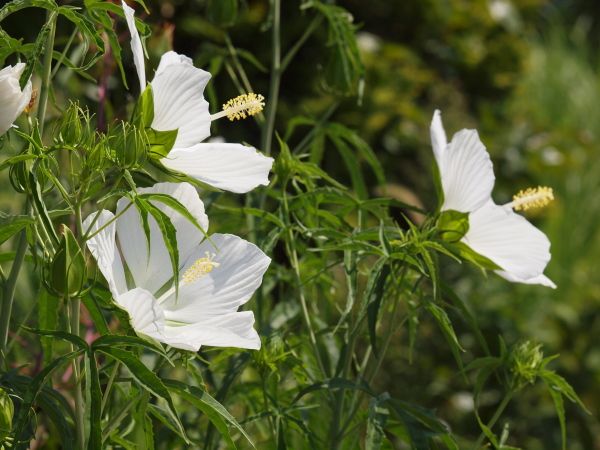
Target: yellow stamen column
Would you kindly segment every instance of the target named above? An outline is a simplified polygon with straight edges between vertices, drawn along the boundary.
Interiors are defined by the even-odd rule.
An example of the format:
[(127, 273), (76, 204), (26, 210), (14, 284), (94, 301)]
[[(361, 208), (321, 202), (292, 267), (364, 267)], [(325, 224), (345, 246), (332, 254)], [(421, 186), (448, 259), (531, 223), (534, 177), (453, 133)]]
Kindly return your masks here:
[(515, 195), (513, 197), (513, 201), (503, 206), (509, 207), (517, 211), (526, 211), (530, 209), (544, 207), (554, 200), (554, 197), (552, 188), (543, 186), (539, 186), (535, 188), (529, 188), (520, 191)]

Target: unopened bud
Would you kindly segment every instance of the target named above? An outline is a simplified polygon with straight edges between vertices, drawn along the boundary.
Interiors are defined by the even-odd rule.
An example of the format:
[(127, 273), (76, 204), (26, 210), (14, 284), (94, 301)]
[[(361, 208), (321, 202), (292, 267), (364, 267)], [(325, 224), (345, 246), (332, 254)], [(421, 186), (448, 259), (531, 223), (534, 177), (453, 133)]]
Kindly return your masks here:
[(535, 344), (529, 341), (525, 341), (517, 345), (512, 349), (511, 356), (511, 362), (510, 369), (513, 375), (513, 380), (514, 386), (518, 389), (528, 384), (534, 383), (542, 367), (544, 356), (540, 344)]
[(110, 144), (115, 156), (115, 161), (121, 168), (128, 169), (138, 168), (146, 162), (149, 143), (145, 131), (125, 122), (121, 122), (110, 132)]
[(76, 297), (83, 291), (85, 283), (87, 279), (86, 262), (82, 251), (71, 230), (65, 225), (63, 225), (61, 239), (59, 243), (58, 248), (50, 264), (49, 274), (46, 278), (46, 282), (47, 286), (51, 292), (58, 296)]

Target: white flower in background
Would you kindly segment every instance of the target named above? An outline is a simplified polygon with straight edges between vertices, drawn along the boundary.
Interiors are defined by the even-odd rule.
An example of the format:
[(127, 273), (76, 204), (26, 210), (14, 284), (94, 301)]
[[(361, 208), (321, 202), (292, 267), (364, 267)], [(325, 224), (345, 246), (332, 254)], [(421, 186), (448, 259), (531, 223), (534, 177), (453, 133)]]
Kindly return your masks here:
[(521, 216), (512, 212), (544, 206), (553, 199), (552, 189), (542, 187), (522, 191), (513, 197), (513, 201), (505, 205), (496, 205), (491, 196), (495, 179), (490, 157), (480, 139), (476, 130), (461, 130), (453, 136), (452, 141), (448, 143), (441, 119), (440, 111), (435, 110), (430, 128), (433, 151), (439, 171), (444, 198), (441, 211), (453, 210), (468, 214), (469, 230), (460, 240), (477, 253), (487, 258), (502, 269), (495, 272), (509, 281), (530, 284), (539, 284), (554, 288), (555, 284), (543, 274), (544, 270), (550, 259), (550, 243), (546, 235)]
[[(154, 77), (151, 82), (154, 104), (154, 117), (151, 127), (158, 131), (179, 130), (173, 149), (160, 161), (167, 167), (175, 171), (183, 173), (202, 182), (221, 189), (238, 193), (245, 193), (260, 185), (269, 185), (268, 175), (274, 160), (263, 155), (253, 148), (236, 143), (200, 143), (210, 136), (211, 121), (225, 116), (232, 120), (240, 119), (256, 114), (262, 110), (264, 104), (262, 96), (250, 93), (231, 100), (223, 106), (223, 111), (211, 116), (208, 104), (202, 95), (211, 75), (207, 72), (193, 66), (192, 60), (186, 56), (170, 51), (162, 56)], [(140, 82), (141, 92), (146, 88), (144, 57), (141, 41), (135, 25), (134, 10), (122, 2), (128, 26), (132, 37), (131, 44), (135, 64)]]
[[(90, 238), (87, 244), (108, 284), (116, 303), (128, 312), (133, 326), (137, 333), (149, 336), (176, 348), (196, 351), (203, 345), (260, 349), (260, 339), (253, 327), (254, 316), (251, 311), (237, 311), (239, 307), (248, 301), (259, 286), (271, 260), (254, 245), (236, 236), (227, 234), (214, 234), (207, 238), (190, 222), (172, 209), (157, 201), (151, 201), (169, 217), (175, 227), (179, 256), (180, 277), (177, 297), (171, 261), (161, 232), (153, 218), (149, 214), (150, 238), (148, 247), (140, 215), (128, 198), (121, 198), (117, 204), (116, 215), (106, 210), (91, 214), (83, 224)], [(159, 183), (150, 188), (138, 189), (139, 194), (158, 193), (170, 195), (187, 208), (205, 231), (209, 227), (203, 204), (193, 186), (188, 183)]]
[(30, 101), (32, 93), (32, 85), (30, 79), (23, 90), (21, 90), (19, 82), (20, 77), (25, 68), (25, 63), (19, 63), (14, 66), (7, 66), (0, 70), (0, 135), (6, 133), (16, 119), (28, 105)]

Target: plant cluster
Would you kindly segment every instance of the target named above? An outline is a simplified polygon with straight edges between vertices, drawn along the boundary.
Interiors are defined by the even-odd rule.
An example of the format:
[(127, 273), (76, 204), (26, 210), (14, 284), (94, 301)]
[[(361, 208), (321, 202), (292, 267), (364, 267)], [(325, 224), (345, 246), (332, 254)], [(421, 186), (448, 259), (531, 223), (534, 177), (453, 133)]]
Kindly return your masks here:
[[(441, 275), (445, 263), (465, 263), (513, 282), (555, 288), (544, 272), (551, 256), (549, 239), (520, 213), (549, 204), (555, 196), (548, 186), (520, 190), (509, 203), (499, 205), (492, 199), (495, 177), (490, 157), (476, 130), (461, 129), (448, 141), (438, 109), (433, 114), (430, 128), (434, 162), (432, 181), (439, 194), (434, 212), (384, 196), (370, 196), (365, 179), (367, 171), (383, 186), (386, 173), (376, 154), (357, 132), (329, 119), (338, 101), (320, 118), (297, 117), (285, 124), (285, 132), (276, 133), (279, 91), (286, 72), (309, 37), (323, 26), (328, 30), (320, 68), (322, 88), (334, 96), (362, 96), (365, 80), (352, 16), (342, 6), (315, 0), (300, 3), (309, 24), (296, 42), (284, 48), (281, 39), (282, 1), (270, 1), (271, 62), (269, 91), (263, 95), (254, 92), (243, 63), (260, 64), (255, 57), (235, 48), (225, 31), (227, 67), (240, 93), (217, 109), (210, 86), (211, 73), (195, 66), (193, 59), (171, 50), (165, 51), (148, 83), (145, 44), (151, 31), (126, 3), (85, 0), (81, 6), (63, 6), (53, 0), (13, 0), (0, 9), (0, 23), (25, 10), (44, 9), (47, 18), (34, 42), (25, 43), (0, 29), (0, 62), (15, 61), (0, 71), (0, 126), (3, 169), (23, 203), (21, 214), (3, 214), (0, 242), (13, 241), (16, 250), (2, 255), (11, 268), (2, 272), (0, 408), (0, 441), (5, 448), (39, 447), (72, 449), (255, 448), (352, 448), (479, 449), (484, 445), (509, 450), (509, 429), (493, 430), (514, 395), (541, 380), (555, 404), (564, 449), (566, 445), (565, 398), (586, 408), (568, 383), (547, 366), (556, 357), (544, 357), (540, 344), (523, 340), (507, 346), (501, 338), (495, 355), (479, 328), (476, 312), (459, 297)], [(456, 371), (471, 385), (478, 436), (458, 436), (432, 409), (378, 390), (376, 383), (395, 332), (406, 331), (409, 359), (420, 358), (416, 346), (422, 321), (434, 322), (456, 361)], [(128, 55), (121, 43), (129, 41), (139, 85), (138, 97), (122, 105), (124, 116), (106, 121), (106, 110), (91, 111), (73, 99), (60, 103), (55, 86), (58, 74), (72, 73), (95, 82), (89, 71), (101, 63), (115, 62), (125, 86)], [(211, 122), (227, 119), (232, 122), (245, 119), (260, 128), (259, 148), (211, 137)], [(16, 283), (27, 266), (36, 299), (30, 315), (20, 324), (12, 319), (13, 304), (20, 301)], [(240, 7), (237, 0), (220, 0), (207, 3), (207, 18), (224, 29), (235, 23)], [(489, 420), (479, 413), (480, 393), (489, 382), (501, 385), (503, 395)], [(481, 353), (466, 363), (454, 323), (457, 319), (472, 329)], [(319, 165), (324, 151), (334, 148), (351, 185), (341, 183)], [(38, 357), (19, 349), (24, 335), (34, 342)], [(69, 29), (67, 40), (59, 39), (57, 24)], [(47, 117), (51, 102), (60, 113), (53, 121)], [(34, 72), (40, 79), (39, 92), (31, 87)], [(102, 96), (110, 85), (100, 80)], [(126, 38), (115, 30), (126, 25)]]

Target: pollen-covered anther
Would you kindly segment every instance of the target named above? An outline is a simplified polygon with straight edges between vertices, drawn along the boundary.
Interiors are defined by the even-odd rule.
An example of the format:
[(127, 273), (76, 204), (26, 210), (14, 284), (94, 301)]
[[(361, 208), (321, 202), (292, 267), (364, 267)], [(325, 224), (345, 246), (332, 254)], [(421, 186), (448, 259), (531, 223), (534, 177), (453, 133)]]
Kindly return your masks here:
[(220, 266), (220, 264), (214, 261), (215, 254), (210, 254), (209, 252), (205, 252), (205, 257), (197, 259), (185, 272), (182, 277), (183, 284), (189, 284), (194, 282), (211, 272), (215, 268)]
[(249, 93), (247, 94), (243, 94), (230, 100), (223, 105), (223, 109), (222, 111), (211, 116), (211, 121), (222, 117), (228, 117), (230, 121), (245, 119), (246, 117), (253, 116), (261, 112), (265, 105), (264, 98), (261, 94)]
[(513, 200), (509, 205), (516, 211), (525, 211), (534, 208), (541, 208), (547, 205), (554, 200), (554, 197), (552, 188), (543, 186), (539, 186), (535, 188), (529, 188), (520, 191), (515, 195), (513, 196)]

